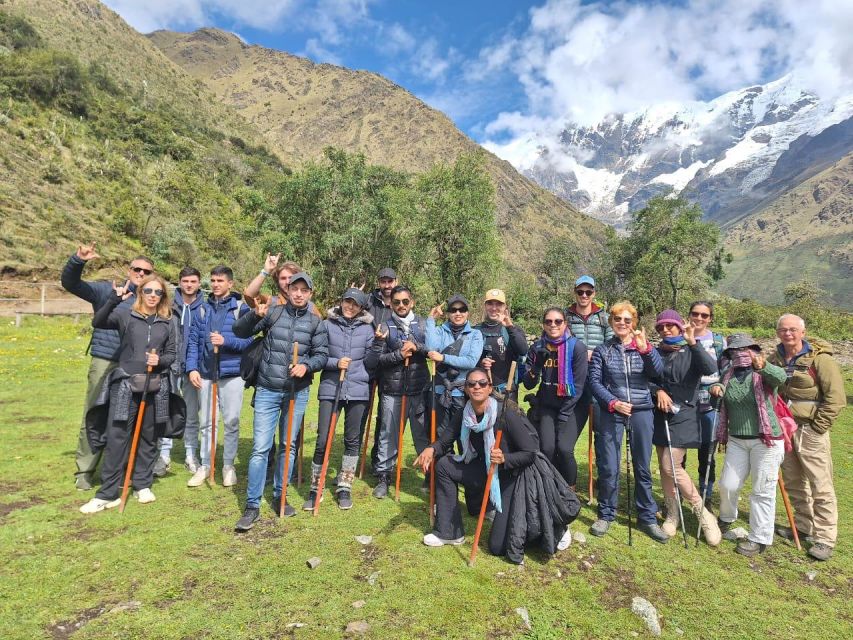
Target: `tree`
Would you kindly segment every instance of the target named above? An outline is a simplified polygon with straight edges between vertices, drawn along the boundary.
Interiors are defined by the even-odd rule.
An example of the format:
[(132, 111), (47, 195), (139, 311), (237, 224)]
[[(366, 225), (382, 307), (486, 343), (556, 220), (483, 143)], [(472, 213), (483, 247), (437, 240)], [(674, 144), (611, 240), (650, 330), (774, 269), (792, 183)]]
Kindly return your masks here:
[(564, 301), (572, 299), (573, 285), (576, 275), (576, 245), (568, 238), (561, 236), (549, 238), (546, 242), (544, 254), (539, 266), (539, 276), (548, 297), (554, 301)]

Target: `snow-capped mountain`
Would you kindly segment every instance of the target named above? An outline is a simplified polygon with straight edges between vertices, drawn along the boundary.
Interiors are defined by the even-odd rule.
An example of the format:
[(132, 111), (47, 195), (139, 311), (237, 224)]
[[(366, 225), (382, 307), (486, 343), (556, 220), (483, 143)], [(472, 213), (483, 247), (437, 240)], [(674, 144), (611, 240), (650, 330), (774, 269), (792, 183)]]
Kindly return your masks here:
[(699, 202), (707, 217), (723, 222), (741, 217), (853, 151), (853, 95), (826, 102), (798, 87), (789, 75), (776, 81), (725, 94), (709, 102), (673, 103), (657, 105), (641, 112), (609, 116), (592, 127), (566, 126), (556, 139), (527, 140), (525, 146), (536, 149), (519, 168), (528, 176), (587, 213), (619, 227), (629, 220), (630, 212), (642, 207), (650, 197), (672, 190)]

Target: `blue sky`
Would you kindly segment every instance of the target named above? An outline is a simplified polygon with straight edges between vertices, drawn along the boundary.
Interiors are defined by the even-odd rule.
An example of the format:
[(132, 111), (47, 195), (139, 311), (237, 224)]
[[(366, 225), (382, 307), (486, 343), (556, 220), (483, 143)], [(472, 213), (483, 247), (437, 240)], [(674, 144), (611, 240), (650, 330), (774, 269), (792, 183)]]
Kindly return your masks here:
[(512, 161), (513, 142), (546, 130), (557, 131), (567, 122), (593, 124), (609, 113), (639, 111), (657, 104), (711, 99), (723, 93), (791, 74), (805, 88), (825, 97), (851, 94), (853, 79), (853, 3), (834, 0), (683, 0), (672, 2), (549, 0), (528, 1), (424, 0), (104, 0), (133, 26), (144, 33), (163, 27), (186, 32), (207, 25), (235, 32), (248, 42), (386, 76), (451, 117), (470, 136)]

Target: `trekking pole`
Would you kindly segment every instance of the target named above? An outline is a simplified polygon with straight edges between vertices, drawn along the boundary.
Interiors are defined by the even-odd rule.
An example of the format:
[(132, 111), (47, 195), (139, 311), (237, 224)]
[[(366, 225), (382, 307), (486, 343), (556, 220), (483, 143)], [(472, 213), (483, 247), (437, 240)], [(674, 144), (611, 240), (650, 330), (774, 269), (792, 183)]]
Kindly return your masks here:
[(792, 533), (797, 550), (801, 551), (802, 549), (797, 528), (796, 527), (793, 513), (789, 497), (784, 484), (783, 478), (781, 473), (778, 474), (778, 485), (781, 492), (788, 520)]
[(375, 393), (377, 389), (377, 382), (374, 380), (371, 385), (370, 389), (368, 409), (367, 418), (364, 425), (364, 440), (361, 455), (360, 467), (358, 477), (359, 479), (363, 479), (364, 474), (367, 450), (370, 434), (372, 433), (371, 422), (373, 411)]
[(403, 380), (404, 378), (399, 429), (396, 466), (395, 495), (395, 501), (399, 501), (402, 465), (401, 462), (403, 450), (404, 432), (406, 419), (407, 401), (408, 371), (410, 359), (407, 357), (404, 361)]
[(316, 516), (319, 514), (319, 508), (324, 489), (330, 454), (334, 438), (334, 434), (338, 416), (338, 412), (341, 389), (347, 372), (347, 369), (342, 369), (340, 375), (333, 403), (333, 410), (331, 416), (320, 475), (318, 481), (317, 491), (314, 502), (313, 515)]
[(215, 485), (215, 479), (214, 475), (215, 469), (216, 445), (217, 437), (217, 420), (218, 390), (219, 366), (219, 348), (217, 344), (213, 346), (214, 360), (212, 378), (211, 413), (211, 430), (210, 437), (211, 441), (210, 456), (209, 485)]
[[(136, 453), (146, 406), (146, 402), (147, 392), (150, 376), (153, 370), (153, 366), (147, 366), (142, 395), (138, 411), (127, 464), (119, 509), (119, 513), (123, 513), (125, 508), (130, 487), (132, 473), (135, 461)], [(148, 353), (156, 353), (153, 349)]]
[(301, 488), (303, 481), (304, 451), (305, 416), (303, 415), (301, 419), (300, 428), (298, 439), (297, 458), (297, 486)]
[[(491, 462), (487, 476), (485, 488), (474, 536), (471, 553), (469, 559), (468, 566), (473, 567), (478, 550), (480, 537), (489, 500), (492, 482), (497, 466), (497, 462)], [(502, 423), (505, 411), (506, 402), (511, 390), (515, 375), (516, 362), (512, 361), (510, 371), (502, 402), (498, 420), (495, 426), (498, 427), (495, 439), (494, 448), (500, 448), (503, 432), (503, 428)]]
[[(435, 395), (435, 373), (436, 365), (433, 361), (432, 374), (432, 389), (430, 405), (431, 405), (430, 428), (430, 442), (434, 443), (437, 437), (436, 418)], [(434, 528), (435, 514), (435, 479), (434, 468), (430, 469), (429, 488), (429, 508), (430, 526)]]
[[(719, 411), (716, 410), (712, 427), (710, 447), (706, 463), (705, 480), (703, 487), (702, 498), (703, 509), (708, 496), (709, 482), (711, 466), (713, 462), (717, 443), (715, 439), (716, 435), (717, 422), (719, 417)], [(699, 544), (701, 533), (701, 516), (697, 526), (696, 543), (697, 547)]]
[[(680, 490), (677, 483), (674, 456), (672, 451), (671, 436), (667, 417), (664, 417), (665, 430), (667, 441), (667, 446), (672, 472), (672, 478), (675, 491), (675, 495), (679, 508), (679, 518), (683, 534), (684, 547), (688, 549), (687, 535)], [(700, 524), (701, 522), (701, 514), (700, 516)]]
[[(630, 414), (624, 417), (626, 433), (626, 475), (627, 497), (628, 527), (628, 545), (632, 547), (632, 526), (631, 521), (632, 511), (631, 488), (631, 450), (630, 445), (632, 434), (630, 419)], [(627, 353), (623, 357), (625, 369), (626, 388), (627, 396), (627, 402), (631, 404), (631, 397), (629, 375), (630, 359)]]
[(594, 488), (593, 465), (593, 428), (594, 410), (591, 403), (588, 410), (588, 492), (589, 496), (588, 505), (592, 505), (594, 500)]
[[(280, 504), (279, 518), (284, 518), (285, 507), (290, 469), (290, 459), (293, 419), (295, 408), (295, 380), (291, 372), (290, 379), (290, 395), (288, 409), (288, 417), (286, 433), (286, 439), (283, 466), (282, 489)], [(294, 341), (291, 362), (291, 367), (297, 363), (298, 357), (298, 343)]]

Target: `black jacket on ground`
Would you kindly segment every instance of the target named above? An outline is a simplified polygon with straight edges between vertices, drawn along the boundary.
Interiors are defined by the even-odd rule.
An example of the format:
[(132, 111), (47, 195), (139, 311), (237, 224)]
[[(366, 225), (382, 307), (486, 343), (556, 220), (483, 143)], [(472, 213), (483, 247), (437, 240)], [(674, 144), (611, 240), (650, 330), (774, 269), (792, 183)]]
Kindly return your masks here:
[(402, 396), (402, 395), (413, 396), (423, 393), (430, 385), (431, 377), (427, 363), (425, 337), (425, 321), (423, 317), (416, 315), (410, 326), (411, 333), (407, 338), (417, 345), (417, 349), (410, 359), (408, 370), (404, 367), (404, 359), (401, 352), (402, 345), (407, 337), (403, 333), (402, 326), (394, 320), (395, 315), (385, 323), (388, 329), (388, 335), (385, 340), (374, 339), (372, 346), (368, 352), (365, 364), (369, 371), (375, 371), (379, 382), (380, 393), (387, 395)]
[[(501, 324), (486, 321), (474, 327), (480, 331), (484, 338), (482, 354), (478, 366), (484, 358), (489, 357), (495, 361), (491, 368), (492, 381), (495, 386), (504, 385), (508, 382), (509, 371), (511, 363), (526, 355), (528, 348), (527, 340), (524, 331), (516, 325), (507, 328)], [(505, 337), (509, 338), (508, 342)]]

